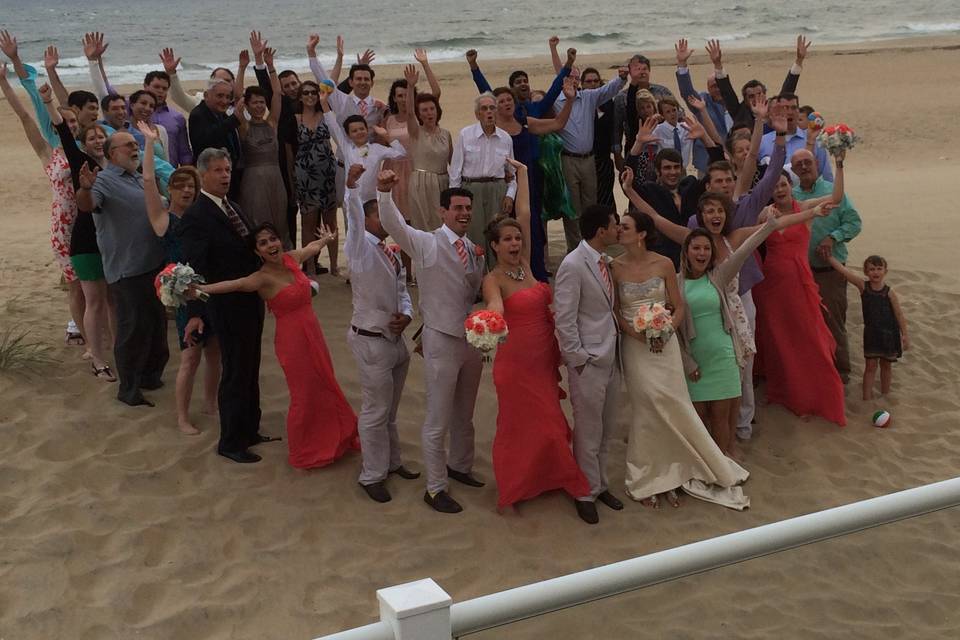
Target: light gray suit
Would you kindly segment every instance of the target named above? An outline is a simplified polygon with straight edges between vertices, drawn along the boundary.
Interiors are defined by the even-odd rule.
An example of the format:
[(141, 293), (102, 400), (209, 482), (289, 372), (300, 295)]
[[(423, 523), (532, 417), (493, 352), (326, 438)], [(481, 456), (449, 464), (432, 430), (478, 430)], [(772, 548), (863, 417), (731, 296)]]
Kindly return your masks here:
[[(480, 352), (466, 343), (464, 323), (473, 306), (480, 288), (484, 271), (484, 259), (476, 255), (473, 244), (464, 236), (468, 262), (465, 269), (452, 242), (457, 236), (444, 226), (432, 232), (419, 231), (406, 224), (387, 192), (379, 194), (381, 224), (384, 228), (411, 258), (416, 270), (420, 292), (420, 310), (424, 325), (422, 340), (426, 379), (427, 411), (422, 431), (422, 447), (427, 476), (427, 491), (433, 494), (448, 488), (447, 466), (462, 473), (471, 472), (474, 458), (474, 429), (472, 418), (483, 366)], [(448, 431), (450, 437), (449, 458), (444, 443)]]
[[(358, 188), (347, 190), (344, 208), (349, 221), (345, 244), (345, 251), (351, 271), (353, 311), (347, 339), (358, 365), (362, 402), (358, 423), (363, 461), (359, 484), (368, 485), (385, 480), (390, 470), (400, 467), (402, 462), (397, 427), (397, 412), (410, 361), (404, 337), (395, 335), (388, 328), (395, 312), (413, 317), (412, 304), (405, 282), (405, 274), (398, 255), (391, 261), (378, 244), (378, 239), (365, 230), (364, 215)], [(377, 338), (368, 334), (381, 334)]]
[[(582, 240), (579, 245), (565, 257), (556, 275), (554, 298), (555, 319), (561, 353), (566, 364), (574, 416), (573, 447), (575, 459), (591, 485), (591, 495), (580, 499), (591, 501), (608, 489), (606, 470), (607, 443), (613, 431), (620, 381), (620, 375), (617, 351), (619, 330), (614, 313), (614, 301), (605, 284), (598, 263), (600, 255)], [(576, 370), (583, 365), (582, 373)]]

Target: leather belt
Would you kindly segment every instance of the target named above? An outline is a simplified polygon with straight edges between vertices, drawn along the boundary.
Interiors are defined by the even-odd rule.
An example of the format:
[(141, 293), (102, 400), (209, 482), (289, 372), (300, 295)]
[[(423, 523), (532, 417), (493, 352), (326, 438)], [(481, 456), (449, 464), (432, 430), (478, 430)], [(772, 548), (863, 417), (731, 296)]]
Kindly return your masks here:
[(464, 177), (460, 180), (463, 182), (470, 183), (485, 183), (500, 182), (504, 181), (504, 177), (480, 177), (472, 178), (468, 177)]
[(576, 153), (565, 150), (561, 150), (561, 155), (577, 158), (588, 158), (594, 155), (593, 151), (586, 153)]
[(383, 334), (379, 332), (374, 332), (359, 328), (355, 326), (351, 325), (351, 329), (355, 334), (366, 337), (379, 338), (384, 338)]

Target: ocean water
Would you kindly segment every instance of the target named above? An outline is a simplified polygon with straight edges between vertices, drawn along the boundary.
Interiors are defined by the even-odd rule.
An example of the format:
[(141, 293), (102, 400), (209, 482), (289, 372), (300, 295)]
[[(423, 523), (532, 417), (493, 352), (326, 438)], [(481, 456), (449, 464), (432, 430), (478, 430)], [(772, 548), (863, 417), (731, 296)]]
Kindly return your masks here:
[(960, 0), (848, 0), (840, 6), (831, 0), (784, 1), (780, 0), (697, 0), (646, 6), (621, 0), (593, 0), (574, 2), (563, 0), (429, 0), (364, 3), (353, 0), (234, 0), (215, 2), (196, 0), (67, 0), (0, 0), (0, 25), (19, 37), (22, 58), (40, 68), (44, 46), (56, 43), (61, 53), (60, 73), (67, 85), (85, 83), (87, 68), (79, 41), (85, 31), (104, 30), (110, 43), (106, 58), (111, 83), (139, 83), (147, 71), (160, 68), (158, 52), (170, 45), (183, 60), (182, 78), (204, 79), (215, 66), (235, 67), (238, 51), (247, 46), (249, 29), (260, 29), (278, 51), (278, 67), (302, 69), (307, 66), (304, 44), (309, 31), (320, 33), (319, 57), (328, 64), (333, 61), (337, 33), (345, 37), (348, 63), (354, 52), (370, 47), (376, 50), (378, 63), (411, 62), (414, 47), (427, 47), (432, 60), (461, 59), (466, 49), (478, 48), (480, 60), (547, 53), (547, 39), (556, 33), (561, 39), (561, 49), (572, 46), (584, 53), (670, 49), (677, 38), (687, 36), (696, 47), (711, 36), (720, 39), (728, 49), (750, 46), (789, 46), (798, 32), (821, 44), (929, 35), (960, 34)]

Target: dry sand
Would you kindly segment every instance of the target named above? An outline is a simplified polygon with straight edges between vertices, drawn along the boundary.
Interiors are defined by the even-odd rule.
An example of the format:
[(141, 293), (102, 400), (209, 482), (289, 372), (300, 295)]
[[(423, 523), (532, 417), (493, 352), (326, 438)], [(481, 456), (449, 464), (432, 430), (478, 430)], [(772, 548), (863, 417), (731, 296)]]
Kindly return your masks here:
[[(376, 619), (375, 589), (425, 577), (433, 577), (455, 601), (954, 476), (960, 467), (958, 380), (960, 301), (956, 262), (958, 179), (959, 38), (814, 48), (800, 82), (801, 101), (857, 128), (865, 142), (848, 157), (848, 190), (864, 220), (864, 232), (850, 245), (852, 265), (872, 252), (886, 256), (911, 329), (913, 348), (895, 368), (894, 394), (880, 401), (861, 402), (857, 383), (847, 388), (849, 425), (844, 431), (819, 419), (806, 422), (777, 407), (759, 409), (755, 439), (746, 447), (752, 508), (743, 514), (687, 498), (682, 508), (651, 511), (633, 502), (616, 515), (602, 506), (600, 526), (583, 526), (566, 497), (552, 494), (519, 506), (517, 513), (497, 514), (490, 455), (497, 405), (488, 366), (476, 408), (478, 474), (490, 481), (485, 489), (451, 488), (466, 510), (456, 517), (433, 513), (422, 502), (423, 483), (390, 479), (394, 502), (375, 506), (356, 485), (357, 455), (309, 474), (288, 467), (283, 443), (260, 446), (263, 463), (239, 466), (214, 455), (217, 421), (194, 411), (204, 435), (192, 439), (176, 432), (173, 410), (174, 353), (155, 409), (125, 407), (114, 400), (115, 387), (94, 380), (78, 349), (61, 346), (67, 310), (48, 242), (50, 188), (10, 109), (0, 105), (0, 327), (29, 326), (32, 337), (51, 344), (62, 363), (32, 378), (0, 376), (0, 637), (10, 640), (69, 638), (220, 639), (311, 638)], [(555, 638), (956, 638), (960, 632), (960, 554), (955, 543), (960, 514), (953, 510), (706, 574), (479, 635), (483, 637)], [(344, 341), (351, 290), (330, 277), (314, 303), (347, 398), (359, 408), (356, 366)], [(287, 401), (285, 382), (272, 350), (273, 320), (267, 319), (261, 382), (264, 432), (281, 435)], [(475, 92), (464, 63), (439, 64), (446, 127), (455, 131), (469, 122)], [(420, 469), (419, 429), (424, 413), (423, 361), (413, 359), (400, 416), (405, 459)], [(787, 51), (730, 52), (727, 66), (736, 83), (759, 77), (775, 90), (793, 56)], [(550, 76), (546, 58), (513, 63), (480, 60), (496, 85), (516, 66), (530, 70), (534, 86), (545, 86)], [(614, 490), (622, 496), (624, 446), (621, 435), (612, 444), (610, 472)], [(851, 292), (849, 325), (852, 353), (860, 353), (859, 302)], [(674, 87), (670, 53), (655, 56), (654, 80)], [(871, 413), (882, 406), (894, 414), (894, 428), (879, 431), (868, 424)], [(622, 56), (589, 56), (607, 75)], [(550, 225), (553, 254), (560, 256), (563, 235), (558, 224)], [(700, 54), (693, 69), (696, 85), (704, 85), (706, 56)], [(378, 97), (398, 71), (379, 69)]]

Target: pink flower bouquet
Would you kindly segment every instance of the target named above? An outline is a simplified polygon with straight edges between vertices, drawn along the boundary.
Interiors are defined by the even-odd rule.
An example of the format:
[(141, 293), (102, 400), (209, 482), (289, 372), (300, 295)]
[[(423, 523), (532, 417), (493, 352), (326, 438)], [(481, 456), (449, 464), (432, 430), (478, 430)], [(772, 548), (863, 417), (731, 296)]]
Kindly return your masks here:
[(825, 127), (817, 136), (817, 142), (833, 156), (837, 156), (856, 145), (860, 140), (855, 131), (846, 124), (841, 123)]
[(661, 352), (664, 345), (673, 333), (672, 314), (664, 305), (658, 302), (651, 305), (644, 304), (639, 307), (634, 317), (633, 324), (635, 330), (639, 333), (644, 334), (652, 352)]

